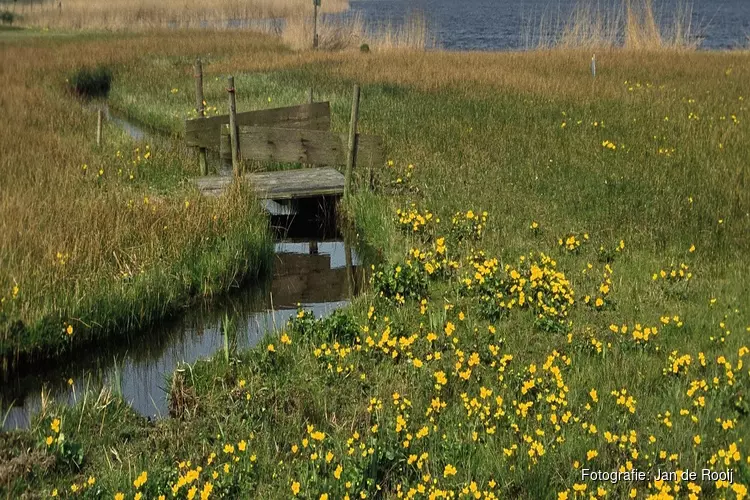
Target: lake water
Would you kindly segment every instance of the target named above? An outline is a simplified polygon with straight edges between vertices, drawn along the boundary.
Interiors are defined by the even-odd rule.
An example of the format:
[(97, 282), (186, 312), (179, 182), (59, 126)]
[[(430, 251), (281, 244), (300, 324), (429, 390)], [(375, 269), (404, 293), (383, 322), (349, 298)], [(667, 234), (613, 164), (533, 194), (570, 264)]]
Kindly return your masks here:
[[(396, 26), (413, 12), (424, 15), (439, 47), (448, 50), (507, 50), (528, 48), (527, 33), (538, 34), (539, 21), (543, 16), (547, 23), (558, 19), (567, 20), (577, 5), (586, 5), (584, 0), (350, 0), (350, 13), (361, 12), (369, 26), (390, 22)], [(729, 49), (748, 46), (748, 37), (750, 33), (750, 0), (693, 0), (689, 5), (691, 12), (691, 32), (701, 40), (700, 49)], [(681, 5), (687, 5), (681, 0), (653, 0), (655, 14), (668, 25)], [(595, 7), (600, 4), (602, 10), (612, 2), (594, 0), (589, 3)]]

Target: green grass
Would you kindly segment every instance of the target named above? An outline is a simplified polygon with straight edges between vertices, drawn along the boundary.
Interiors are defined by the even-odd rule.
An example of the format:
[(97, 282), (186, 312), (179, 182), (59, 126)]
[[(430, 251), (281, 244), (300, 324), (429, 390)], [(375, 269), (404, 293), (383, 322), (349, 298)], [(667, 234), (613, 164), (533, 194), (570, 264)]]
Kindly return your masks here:
[[(206, 60), (206, 100), (222, 112), (226, 71), (235, 72), (240, 110), (302, 103), (309, 85), (332, 105), (333, 129), (345, 131), (352, 83), (362, 83), (361, 132), (384, 135), (392, 165), (378, 169), (376, 193), (359, 192), (346, 207), (368, 257), (385, 263), (371, 288), (345, 313), (358, 329), (340, 317), (318, 324), (304, 314), (281, 332), (227, 363), (222, 356), (196, 363), (171, 393), (197, 405), (195, 414), (146, 424), (119, 401), (48, 409), (22, 438), (57, 458), (55, 464), (13, 477), (8, 490), (67, 491), (94, 476), (96, 484), (84, 491), (134, 494), (133, 480), (147, 470), (146, 495), (165, 492), (189, 471), (202, 466), (198, 481), (179, 487), (179, 497), (212, 483), (214, 496), (289, 497), (298, 482), (302, 498), (359, 496), (394, 498), (411, 488), (460, 492), (474, 487), (501, 497), (552, 498), (586, 484), (588, 494), (601, 485), (611, 498), (626, 498), (634, 487), (640, 499), (665, 487), (654, 483), (612, 484), (581, 481), (580, 468), (611, 470), (632, 465), (642, 470), (726, 469), (723, 459), (709, 466), (711, 457), (736, 445), (740, 459), (731, 458), (736, 490), (728, 494), (713, 481), (695, 481), (707, 498), (732, 497), (750, 482), (747, 392), (750, 381), (747, 362), (750, 293), (746, 285), (750, 228), (747, 54), (610, 53), (603, 57), (596, 83), (586, 74), (587, 55), (570, 52), (491, 54), (295, 55), (276, 47), (266, 54), (225, 51)], [(190, 68), (195, 51), (187, 56), (147, 57), (137, 62), (138, 72), (116, 67), (114, 97), (120, 110), (177, 133), (192, 104)], [(547, 294), (546, 308), (520, 305), (515, 272), (531, 277), (519, 257), (538, 262), (546, 283), (564, 284), (561, 292)], [(57, 446), (43, 445), (54, 417), (60, 417), (66, 439), (83, 447), (85, 460), (79, 471)], [(497, 272), (489, 262), (478, 272), (515, 307), (498, 307), (497, 296), (482, 292), (468, 257), (478, 249), (499, 260)], [(396, 209), (433, 213), (432, 220), (416, 232), (396, 220)], [(684, 262), (693, 278), (673, 284), (651, 276)], [(468, 211), (489, 216), (479, 236), (467, 229)], [(574, 233), (582, 243), (577, 251), (568, 251), (557, 242)], [(659, 329), (647, 342), (637, 343), (632, 334), (648, 326)], [(688, 394), (691, 382), (704, 380), (709, 388)], [(392, 285), (405, 300), (377, 294)], [(686, 372), (670, 356), (691, 356)], [(560, 297), (572, 288), (574, 303), (563, 307)], [(524, 285), (528, 304), (534, 297), (529, 279)], [(426, 295), (408, 296), (426, 282)], [(432, 252), (423, 261), (408, 251)], [(459, 264), (456, 272), (443, 271), (451, 261)], [(520, 75), (498, 69), (522, 66)], [(622, 446), (606, 439), (626, 435)], [(438, 238), (445, 237), (445, 253), (439, 253)], [(612, 391), (628, 390), (620, 403)], [(446, 405), (430, 411), (435, 397)], [(23, 444), (9, 444), (22, 457)], [(430, 277), (426, 263), (440, 268)]]

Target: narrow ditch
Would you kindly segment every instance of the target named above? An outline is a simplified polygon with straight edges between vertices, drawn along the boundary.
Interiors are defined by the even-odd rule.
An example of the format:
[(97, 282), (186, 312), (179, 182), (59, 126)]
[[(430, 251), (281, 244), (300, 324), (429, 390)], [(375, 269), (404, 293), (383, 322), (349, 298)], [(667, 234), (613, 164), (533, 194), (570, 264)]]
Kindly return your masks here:
[[(27, 368), (22, 372), (10, 374), (0, 389), (0, 415), (4, 430), (27, 428), (37, 413), (51, 401), (74, 405), (86, 390), (110, 386), (132, 405), (133, 410), (148, 418), (167, 417), (168, 380), (179, 366), (212, 356), (224, 348), (223, 324), (229, 320), (236, 330), (237, 349), (251, 349), (266, 335), (281, 328), (300, 306), (321, 317), (347, 305), (359, 291), (365, 279), (365, 271), (345, 232), (338, 227), (335, 209), (337, 200), (331, 196), (282, 204), (272, 201), (264, 202), (276, 240), (273, 276), (264, 284), (252, 284), (190, 309), (181, 317), (162, 322), (135, 335), (117, 346), (90, 353), (63, 366), (48, 363)], [(107, 110), (107, 118), (139, 142), (149, 135), (146, 129), (131, 121)]]

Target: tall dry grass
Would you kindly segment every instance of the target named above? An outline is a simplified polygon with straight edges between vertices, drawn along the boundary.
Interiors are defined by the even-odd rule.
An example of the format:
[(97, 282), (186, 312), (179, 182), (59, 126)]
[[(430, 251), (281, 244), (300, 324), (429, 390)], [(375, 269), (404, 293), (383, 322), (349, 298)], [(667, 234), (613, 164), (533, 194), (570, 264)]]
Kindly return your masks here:
[[(195, 33), (171, 32), (169, 36), (146, 34), (138, 37), (24, 38), (0, 40), (3, 68), (0, 72), (0, 104), (5, 121), (0, 130), (0, 341), (0, 366), (17, 355), (53, 353), (125, 331), (159, 318), (190, 300), (191, 295), (216, 292), (232, 283), (235, 277), (260, 268), (263, 252), (270, 250), (265, 220), (249, 193), (218, 203), (204, 199), (180, 180), (195, 175), (196, 166), (181, 144), (154, 137), (146, 143), (131, 141), (112, 125), (105, 126), (103, 148), (94, 147), (95, 116), (65, 90), (65, 80), (75, 68), (132, 63), (147, 54), (158, 57), (236, 50), (273, 54), (280, 49), (274, 40), (245, 33), (207, 33), (197, 41)], [(63, 333), (64, 322), (74, 327), (69, 339)]]
[[(395, 24), (391, 22), (373, 26), (367, 24), (360, 11), (347, 16), (326, 16), (318, 20), (319, 48), (327, 50), (340, 50), (357, 48), (364, 44), (376, 49), (423, 49), (436, 46), (436, 41), (432, 36), (425, 16), (420, 13), (411, 13), (401, 23)], [(281, 33), (281, 39), (287, 45), (295, 49), (305, 49), (311, 47), (313, 36), (313, 19), (309, 16), (295, 16), (286, 20)]]
[[(365, 22), (362, 14), (356, 13), (350, 16), (332, 21), (328, 19), (319, 19), (317, 26), (319, 41), (319, 48), (327, 50), (338, 50), (357, 47), (365, 42)], [(314, 24), (312, 16), (294, 16), (285, 20), (281, 33), (281, 39), (283, 43), (296, 50), (306, 49), (312, 47)]]
[(695, 49), (700, 43), (692, 21), (692, 5), (686, 1), (678, 2), (677, 7), (669, 12), (657, 12), (651, 0), (618, 0), (618, 2), (604, 5), (587, 1), (580, 1), (567, 17), (558, 16), (554, 17), (544, 12), (536, 19), (530, 15), (524, 28), (524, 41), (527, 49), (598, 49), (621, 48), (632, 50)]
[[(98, 0), (54, 0), (31, 6), (24, 14), (24, 23), (31, 26), (57, 29), (130, 31), (155, 30), (167, 28), (200, 29), (204, 28), (221, 30), (241, 28), (281, 37), (285, 44), (295, 49), (311, 48), (313, 35), (313, 8), (310, 0), (187, 0), (180, 2), (173, 0), (118, 0), (108, 3)], [(366, 43), (374, 48), (423, 48), (436, 46), (424, 15), (412, 13), (400, 23), (389, 23), (373, 26), (367, 24), (362, 14), (358, 12), (350, 15), (329, 15), (345, 13), (349, 8), (349, 0), (325, 0), (320, 8), (318, 21), (319, 47), (325, 50), (340, 50), (357, 48)]]
[[(308, 13), (312, 14), (313, 6), (309, 0), (143, 0), (53, 0), (31, 10), (25, 17), (25, 22), (30, 25), (50, 28), (73, 29), (136, 30), (160, 28), (219, 28), (238, 27), (249, 20), (281, 18)], [(349, 8), (348, 0), (326, 0), (321, 7), (321, 12), (326, 13), (342, 12)]]

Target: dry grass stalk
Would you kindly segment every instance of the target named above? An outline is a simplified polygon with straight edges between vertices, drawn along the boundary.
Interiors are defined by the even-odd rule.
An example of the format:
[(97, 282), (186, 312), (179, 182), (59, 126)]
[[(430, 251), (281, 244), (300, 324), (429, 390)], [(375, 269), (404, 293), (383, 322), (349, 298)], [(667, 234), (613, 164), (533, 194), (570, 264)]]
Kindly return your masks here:
[(173, 374), (169, 398), (169, 414), (171, 418), (185, 419), (189, 419), (194, 416), (198, 406), (198, 401), (193, 387), (189, 386), (185, 383), (185, 369), (177, 369)]

